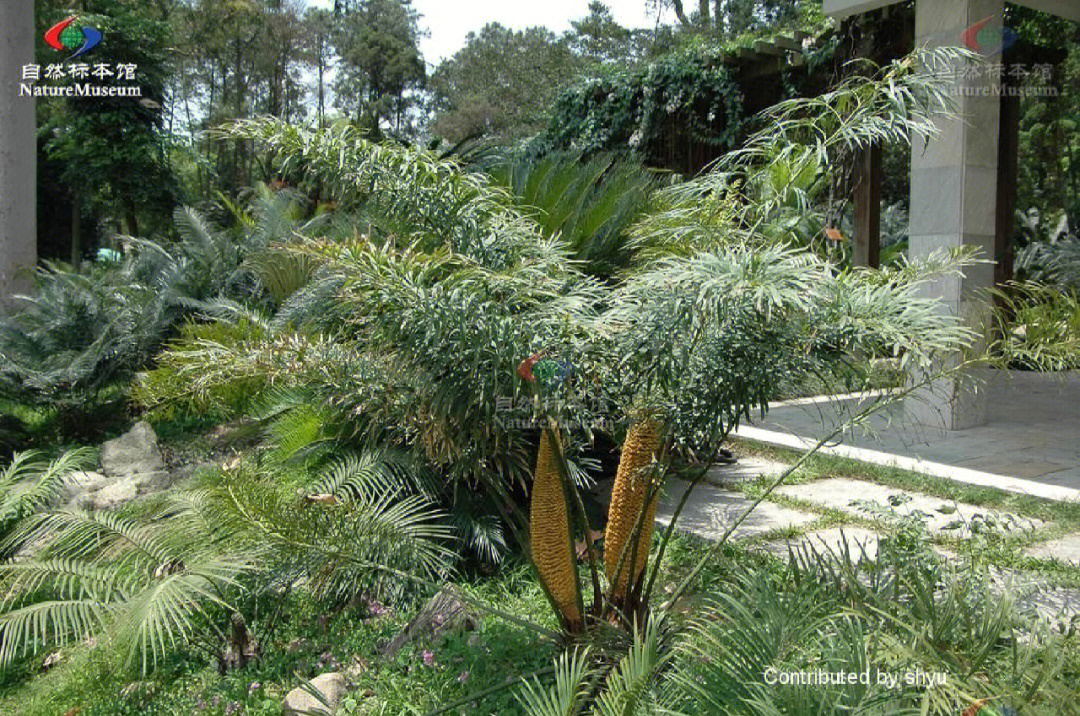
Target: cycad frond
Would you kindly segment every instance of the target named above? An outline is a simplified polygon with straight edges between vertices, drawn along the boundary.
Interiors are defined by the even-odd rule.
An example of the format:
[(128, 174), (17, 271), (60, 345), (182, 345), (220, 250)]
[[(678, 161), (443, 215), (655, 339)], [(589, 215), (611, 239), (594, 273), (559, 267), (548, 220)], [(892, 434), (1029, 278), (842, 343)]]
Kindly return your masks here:
[(525, 682), (515, 696), (528, 716), (575, 716), (581, 712), (588, 692), (588, 683), (593, 672), (590, 662), (590, 650), (586, 648), (576, 648), (572, 651), (566, 651), (556, 660), (555, 683), (550, 687), (543, 685), (537, 677)]
[(659, 675), (671, 660), (673, 653), (669, 646), (664, 643), (664, 620), (662, 615), (653, 615), (643, 631), (635, 625), (632, 643), (628, 651), (608, 675), (602, 692), (596, 703), (595, 712), (598, 716), (650, 716), (658, 712), (660, 706), (657, 694)]

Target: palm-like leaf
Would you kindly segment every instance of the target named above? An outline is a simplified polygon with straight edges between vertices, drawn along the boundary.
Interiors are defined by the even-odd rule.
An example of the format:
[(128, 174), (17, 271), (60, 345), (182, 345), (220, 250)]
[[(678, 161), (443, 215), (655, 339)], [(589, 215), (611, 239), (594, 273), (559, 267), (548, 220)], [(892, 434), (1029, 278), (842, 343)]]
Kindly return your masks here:
[(590, 662), (589, 648), (563, 652), (556, 662), (554, 686), (546, 688), (536, 676), (522, 686), (516, 697), (528, 716), (575, 716), (580, 713), (588, 693), (588, 682), (593, 672)]

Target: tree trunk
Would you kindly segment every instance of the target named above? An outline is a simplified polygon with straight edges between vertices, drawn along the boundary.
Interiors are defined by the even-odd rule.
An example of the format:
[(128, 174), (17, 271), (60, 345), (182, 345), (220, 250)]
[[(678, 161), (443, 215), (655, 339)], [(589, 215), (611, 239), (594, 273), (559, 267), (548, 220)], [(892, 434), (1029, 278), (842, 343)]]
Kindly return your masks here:
[(682, 25), (686, 26), (690, 25), (689, 19), (686, 16), (682, 0), (673, 0), (673, 5), (676, 16)]
[(708, 29), (710, 22), (710, 0), (699, 0), (699, 15), (698, 20), (702, 28)]
[(71, 222), (71, 265), (77, 271), (81, 265), (82, 245), (81, 209), (78, 195), (73, 193), (72, 197)]
[(317, 73), (318, 81), (318, 125), (321, 129), (324, 125), (325, 99), (324, 77), (325, 75), (325, 68), (324, 49), (321, 42), (318, 51)]
[(0, 118), (0, 310), (4, 307), (10, 295), (28, 290), (30, 283), (29, 271), (37, 261), (35, 103), (32, 97), (18, 96), (23, 65), (34, 63), (34, 4), (30, 2), (0, 2)]

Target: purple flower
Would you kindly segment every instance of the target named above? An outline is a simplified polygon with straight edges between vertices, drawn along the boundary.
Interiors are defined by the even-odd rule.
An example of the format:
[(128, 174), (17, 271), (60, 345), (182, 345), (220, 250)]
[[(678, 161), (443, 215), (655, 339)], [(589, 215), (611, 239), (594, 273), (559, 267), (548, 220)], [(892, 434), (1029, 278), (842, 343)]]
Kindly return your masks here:
[(469, 670), (463, 670), (457, 677), (458, 681), (463, 684), (469, 680), (470, 674)]
[(369, 613), (373, 616), (381, 616), (387, 613), (389, 609), (380, 604), (376, 601), (370, 598), (366, 598), (366, 605)]
[(249, 696), (262, 687), (259, 681), (254, 681), (249, 684), (248, 691)]
[(422, 658), (425, 665), (431, 667), (435, 665), (435, 657), (434, 653), (428, 650), (424, 650), (422, 653)]
[(233, 701), (228, 704), (225, 710), (225, 715), (230, 716), (239, 712), (243, 709), (240, 703)]

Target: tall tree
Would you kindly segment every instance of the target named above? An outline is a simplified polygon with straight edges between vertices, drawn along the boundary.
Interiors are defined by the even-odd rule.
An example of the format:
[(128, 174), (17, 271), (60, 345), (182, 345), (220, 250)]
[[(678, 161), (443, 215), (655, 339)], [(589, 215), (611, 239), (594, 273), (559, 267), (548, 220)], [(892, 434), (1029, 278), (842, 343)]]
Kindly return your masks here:
[(568, 41), (540, 26), (518, 31), (490, 22), (478, 33), (468, 34), (465, 47), (439, 65), (433, 74), (430, 86), (435, 117), (432, 127), (434, 133), (453, 141), (484, 134), (511, 140), (531, 135), (543, 128), (547, 109), (557, 92), (574, 78), (582, 66), (583, 60), (573, 52)]
[(588, 7), (589, 11), (588, 15), (571, 23), (573, 29), (569, 35), (570, 44), (578, 54), (594, 62), (604, 63), (609, 62), (626, 62), (634, 57), (633, 32), (616, 22), (608, 6), (600, 0), (591, 0)]
[[(62, 167), (59, 175), (73, 202), (73, 230), (79, 231), (80, 208), (90, 208), (117, 218), (132, 235), (140, 230), (140, 216), (158, 220), (169, 215), (175, 196), (175, 183), (167, 161), (165, 139), (161, 131), (167, 72), (168, 25), (157, 19), (146, 8), (119, 0), (87, 0), (81, 20), (100, 29), (108, 40), (93, 51), (92, 67), (107, 66), (110, 72), (119, 72), (119, 66), (133, 66), (134, 77), (123, 79), (103, 77), (99, 81), (139, 86), (140, 97), (53, 97), (38, 103), (39, 131), (45, 156)], [(39, 27), (47, 27), (67, 14), (66, 8), (40, 7)], [(57, 62), (51, 49), (40, 47), (42, 65)], [(52, 81), (56, 84), (86, 82), (70, 76)], [(79, 236), (73, 232), (73, 258), (77, 258)]]
[(750, 31), (770, 29), (782, 30), (798, 24), (805, 18), (821, 13), (821, 0), (712, 0), (698, 0), (696, 11), (688, 11), (686, 3), (682, 0), (650, 0), (661, 7), (670, 6), (684, 29), (696, 32), (705, 32), (729, 38), (733, 38)]
[(426, 76), (426, 69), (419, 48), (418, 15), (409, 0), (358, 0), (354, 5), (344, 5), (335, 43), (341, 58), (336, 88), (338, 103), (341, 108), (354, 114), (373, 136), (380, 135), (385, 124), (399, 134), (407, 132), (409, 122), (408, 111), (412, 102), (409, 93), (422, 87)]
[(323, 126), (325, 122), (326, 90), (327, 75), (332, 66), (334, 55), (333, 41), (336, 25), (335, 15), (327, 10), (313, 7), (307, 9), (304, 18), (307, 40), (307, 58), (315, 73), (315, 92), (316, 116), (319, 126)]

